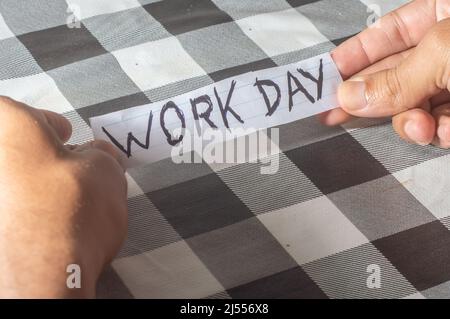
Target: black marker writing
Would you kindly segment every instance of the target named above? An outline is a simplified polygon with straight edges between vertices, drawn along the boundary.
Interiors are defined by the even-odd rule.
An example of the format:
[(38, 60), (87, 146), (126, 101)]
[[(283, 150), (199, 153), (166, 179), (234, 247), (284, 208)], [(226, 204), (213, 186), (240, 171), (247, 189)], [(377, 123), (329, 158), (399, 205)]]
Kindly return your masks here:
[(184, 128), (185, 130), (186, 126), (184, 115), (182, 111), (173, 101), (168, 101), (163, 107), (160, 114), (160, 124), (163, 131), (167, 138), (168, 143), (172, 146), (176, 145), (182, 141), (184, 137), (183, 134), (179, 134), (181, 135), (176, 139), (174, 139), (168, 129), (166, 128), (165, 123), (165, 113), (170, 109), (174, 109), (177, 115), (181, 122), (183, 130)]
[(237, 82), (233, 80), (230, 88), (226, 102), (225, 107), (223, 105), (221, 100), (215, 87), (214, 88), (214, 92), (219, 106), (224, 123), (227, 129), (228, 127), (229, 129), (229, 125), (227, 117), (227, 113), (230, 112), (240, 123), (244, 123), (244, 122), (236, 112), (230, 107), (230, 103), (231, 99), (236, 83)]
[(300, 68), (296, 70), (299, 72), (306, 78), (316, 83), (317, 87), (317, 100), (319, 100), (322, 98), (323, 82), (323, 59), (320, 59), (319, 73), (319, 77), (317, 79), (308, 72)]
[[(257, 86), (259, 91), (263, 96), (268, 110), (268, 112), (265, 116), (270, 116), (275, 112), (278, 107), (280, 103), (281, 97), (281, 91), (279, 86), (274, 82), (270, 80), (260, 80), (256, 79), (254, 86)], [(264, 86), (268, 86), (272, 87), (276, 90), (277, 96), (274, 102), (271, 104), (268, 96), (266, 90), (265, 92)]]
[(113, 144), (126, 154), (128, 158), (132, 156), (131, 147), (131, 143), (134, 141), (137, 145), (141, 147), (141, 148), (148, 149), (150, 145), (150, 134), (152, 126), (153, 116), (152, 112), (150, 111), (148, 120), (146, 136), (145, 143), (141, 143), (133, 134), (132, 132), (129, 132), (127, 138), (127, 146), (126, 148), (120, 143), (107, 131), (105, 127), (102, 127), (103, 132), (106, 134)]
[[(287, 74), (288, 80), (288, 84), (289, 104), (289, 111), (291, 111), (293, 106), (293, 96), (299, 92), (302, 92), (311, 103), (315, 103), (314, 99), (300, 82), (297, 78), (288, 71)], [(292, 90), (292, 82), (293, 80), (297, 88), (294, 90)]]
[[(211, 99), (208, 95), (204, 95), (194, 99), (190, 99), (193, 115), (195, 120), (199, 120), (199, 118), (203, 118), (210, 126), (212, 128), (217, 128), (217, 126), (212, 122), (210, 118), (209, 118), (213, 109), (213, 105)], [(197, 105), (201, 103), (204, 103), (208, 105), (208, 106), (207, 110), (200, 114), (198, 114), (198, 112)]]

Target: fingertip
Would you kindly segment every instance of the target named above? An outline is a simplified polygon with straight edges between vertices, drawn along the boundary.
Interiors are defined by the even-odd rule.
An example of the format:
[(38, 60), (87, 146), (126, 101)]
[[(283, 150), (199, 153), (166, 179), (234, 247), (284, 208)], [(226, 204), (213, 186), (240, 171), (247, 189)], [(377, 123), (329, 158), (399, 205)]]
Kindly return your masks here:
[(436, 142), (437, 146), (447, 149), (450, 148), (450, 104), (447, 103), (437, 107), (433, 110), (433, 115), (435, 118), (438, 126), (436, 132), (437, 137)]
[(425, 145), (429, 145), (433, 140), (435, 136), (436, 124), (434, 118), (427, 112), (422, 109), (413, 109), (394, 116), (393, 121), (393, 126), (396, 132), (405, 140), (412, 143), (424, 146)]
[(331, 121), (329, 121), (331, 111), (326, 111), (328, 112), (324, 112), (317, 115), (317, 118), (322, 125), (329, 126), (333, 126), (333, 124), (331, 124)]
[(432, 130), (429, 124), (419, 121), (410, 120), (405, 124), (404, 129), (405, 133), (409, 140), (417, 144), (424, 146), (430, 144), (433, 138)]
[(321, 124), (328, 126), (334, 126), (343, 124), (351, 120), (352, 116), (346, 112), (341, 108), (338, 108), (322, 113), (318, 115), (318, 118)]

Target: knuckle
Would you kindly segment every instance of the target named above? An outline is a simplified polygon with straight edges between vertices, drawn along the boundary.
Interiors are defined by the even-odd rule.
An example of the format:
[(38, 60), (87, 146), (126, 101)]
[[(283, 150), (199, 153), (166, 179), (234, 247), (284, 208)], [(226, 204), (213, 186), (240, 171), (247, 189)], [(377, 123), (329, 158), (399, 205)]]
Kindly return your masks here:
[(434, 65), (438, 67), (436, 74), (436, 86), (441, 89), (450, 89), (450, 18), (446, 18), (448, 19), (443, 20), (434, 26), (427, 35), (424, 41), (424, 45), (425, 47), (424, 51), (428, 54), (433, 54)]
[(388, 96), (392, 98), (392, 100), (400, 104), (402, 104), (398, 102), (402, 102), (403, 93), (405, 90), (403, 89), (404, 85), (400, 78), (397, 67), (386, 72), (386, 80), (387, 86)]
[(427, 39), (434, 49), (448, 48), (449, 46), (448, 41), (450, 37), (450, 35), (446, 34), (442, 28), (433, 28), (430, 32), (427, 37)]
[(432, 27), (425, 37), (424, 42), (428, 49), (435, 51), (438, 51), (439, 53), (444, 52), (448, 52), (450, 48), (450, 17), (438, 23), (433, 27)]
[(396, 112), (404, 110), (405, 100), (404, 94), (405, 90), (404, 85), (400, 79), (397, 68), (393, 68), (381, 73), (376, 77), (371, 86), (368, 96), (369, 104), (383, 104), (383, 108), (387, 111), (391, 112), (395, 110), (395, 114)]
[[(399, 12), (395, 10), (388, 13), (388, 17), (387, 20), (392, 21), (392, 22), (394, 26), (394, 33), (393, 38), (391, 41), (401, 42), (404, 46), (409, 47), (411, 47), (413, 42), (410, 36), (410, 33), (407, 28), (403, 17), (398, 13)], [(386, 38), (391, 39), (390, 35)]]

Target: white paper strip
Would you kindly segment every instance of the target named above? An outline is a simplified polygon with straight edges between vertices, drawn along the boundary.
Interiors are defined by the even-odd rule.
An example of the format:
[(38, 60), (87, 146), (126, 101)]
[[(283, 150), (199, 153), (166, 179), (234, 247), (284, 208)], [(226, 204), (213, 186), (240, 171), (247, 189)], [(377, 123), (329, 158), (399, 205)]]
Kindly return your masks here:
[[(111, 141), (127, 158), (127, 166), (132, 167), (157, 161), (171, 156), (174, 147), (180, 148), (193, 133), (200, 135), (207, 130), (230, 130), (242, 128), (246, 133), (296, 121), (337, 107), (337, 88), (342, 79), (329, 53), (289, 65), (248, 73), (224, 80), (190, 92), (165, 100), (112, 113), (90, 119), (95, 138)], [(191, 151), (185, 147), (183, 151)]]

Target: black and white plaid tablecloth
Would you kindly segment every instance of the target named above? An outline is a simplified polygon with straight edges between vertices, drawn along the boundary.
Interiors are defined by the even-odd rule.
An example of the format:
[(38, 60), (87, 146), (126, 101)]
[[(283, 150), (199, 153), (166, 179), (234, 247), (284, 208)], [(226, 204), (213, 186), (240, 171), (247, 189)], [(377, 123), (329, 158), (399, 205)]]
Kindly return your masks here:
[[(254, 163), (222, 166), (202, 164), (174, 165), (170, 159), (129, 171), (129, 236), (118, 257), (102, 277), (98, 291), (99, 297), (282, 298), (450, 297), (450, 153), (433, 147), (419, 147), (402, 142), (393, 132), (389, 123), (326, 128), (311, 118), (280, 127), (280, 169), (276, 175), (260, 175), (259, 164)], [(35, 106), (54, 110), (67, 116), (74, 125), (73, 144), (92, 139), (88, 118), (174, 96), (228, 77), (254, 70), (292, 63), (331, 50), (343, 40), (365, 28), (373, 12), (367, 8), (378, 4), (384, 13), (407, 1), (355, 0), (166, 0), (0, 0), (0, 92)], [(381, 274), (381, 288), (366, 285), (374, 268)]]

